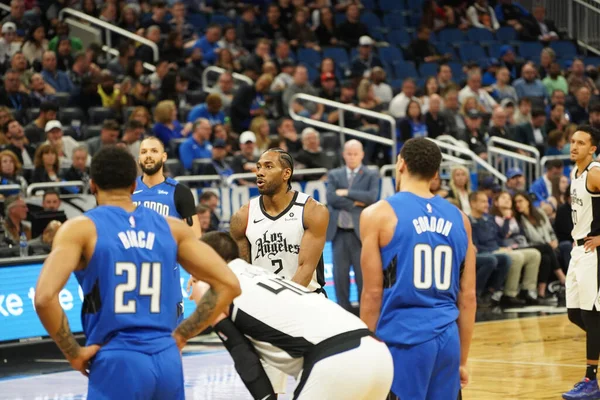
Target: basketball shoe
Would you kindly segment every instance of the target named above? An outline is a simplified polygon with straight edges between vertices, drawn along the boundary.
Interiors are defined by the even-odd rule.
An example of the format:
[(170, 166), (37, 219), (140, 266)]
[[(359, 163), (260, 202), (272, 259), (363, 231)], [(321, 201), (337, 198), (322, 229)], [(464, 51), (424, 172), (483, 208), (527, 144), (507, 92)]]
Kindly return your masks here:
[(568, 400), (595, 400), (600, 399), (600, 390), (597, 380), (591, 380), (585, 377), (583, 380), (575, 384), (575, 385), (571, 391), (567, 392), (562, 395), (563, 399)]

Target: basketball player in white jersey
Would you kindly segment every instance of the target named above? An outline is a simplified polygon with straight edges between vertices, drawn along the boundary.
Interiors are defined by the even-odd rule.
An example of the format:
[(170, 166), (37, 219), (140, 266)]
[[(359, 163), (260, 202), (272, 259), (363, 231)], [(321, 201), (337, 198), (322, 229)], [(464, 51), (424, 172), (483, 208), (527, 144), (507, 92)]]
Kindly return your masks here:
[[(241, 258), (253, 265), (261, 267), (283, 278), (288, 279), (313, 291), (323, 293), (324, 273), (322, 254), (326, 239), (326, 233), (329, 220), (329, 213), (326, 207), (305, 194), (291, 190), (290, 180), (293, 174), (293, 159), (288, 153), (277, 148), (264, 151), (256, 165), (257, 184), (260, 196), (252, 199), (232, 216), (230, 223), (230, 233), (238, 245)], [(277, 393), (285, 393), (286, 376), (268, 365), (264, 366)]]
[(597, 380), (597, 369), (600, 352), (600, 300), (599, 296), (600, 266), (600, 253), (598, 248), (600, 241), (600, 163), (593, 161), (597, 150), (600, 134), (596, 129), (590, 126), (580, 126), (571, 138), (570, 158), (575, 164), (571, 177), (571, 198), (573, 225), (572, 236), (574, 240), (574, 246), (571, 253), (571, 259), (566, 278), (566, 301), (569, 320), (586, 331), (586, 351), (587, 365), (585, 378), (570, 391), (563, 394), (563, 399), (600, 399), (600, 391)]
[[(236, 361), (236, 369), (246, 384), (244, 377), (261, 375), (259, 363), (250, 361), (254, 349), (263, 362), (297, 378), (297, 385), (292, 399), (305, 400), (382, 400), (386, 398), (391, 385), (393, 374), (392, 358), (385, 344), (377, 340), (360, 319), (324, 297), (301, 286), (258, 267), (253, 266), (238, 258), (239, 254), (236, 243), (228, 234), (221, 232), (211, 232), (201, 238), (227, 261), (229, 266), (239, 279), (243, 293), (235, 299), (229, 310), (229, 318), (222, 314), (215, 325), (215, 329)], [(247, 385), (255, 399), (273, 399), (274, 393), (254, 391), (257, 382), (254, 378), (253, 389)], [(191, 299), (201, 299), (205, 285), (201, 281), (193, 287)], [(243, 358), (239, 347), (245, 335), (251, 342)], [(270, 386), (263, 373), (263, 386)]]

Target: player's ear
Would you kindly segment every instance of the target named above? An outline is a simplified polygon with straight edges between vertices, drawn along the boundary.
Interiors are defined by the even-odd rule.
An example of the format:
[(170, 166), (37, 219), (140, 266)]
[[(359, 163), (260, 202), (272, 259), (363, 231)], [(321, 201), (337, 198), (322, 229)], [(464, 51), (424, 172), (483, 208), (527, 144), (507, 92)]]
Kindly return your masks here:
[(130, 194), (134, 194), (133, 193), (135, 190), (137, 183), (137, 181), (136, 181), (130, 186), (129, 190)]
[(90, 181), (90, 193), (94, 195), (97, 194), (97, 190), (98, 190), (97, 186), (93, 180), (91, 178)]
[(163, 151), (162, 156), (162, 161), (164, 164), (167, 160), (167, 152), (165, 151)]

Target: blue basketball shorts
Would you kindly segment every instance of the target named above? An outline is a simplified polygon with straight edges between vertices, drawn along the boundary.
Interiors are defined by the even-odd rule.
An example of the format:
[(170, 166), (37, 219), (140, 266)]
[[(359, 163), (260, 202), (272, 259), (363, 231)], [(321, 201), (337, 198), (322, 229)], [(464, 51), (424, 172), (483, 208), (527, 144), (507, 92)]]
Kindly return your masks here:
[(185, 399), (182, 360), (178, 347), (173, 345), (162, 351), (154, 354), (150, 354), (129, 350), (100, 350), (90, 365), (90, 369), (87, 400), (101, 400), (124, 399), (138, 400), (146, 399), (150, 400)]
[(388, 345), (394, 364), (394, 377), (391, 390), (399, 399), (422, 400), (441, 400), (456, 399), (460, 389), (460, 341), (457, 324), (453, 323), (440, 335), (426, 342), (415, 345)]

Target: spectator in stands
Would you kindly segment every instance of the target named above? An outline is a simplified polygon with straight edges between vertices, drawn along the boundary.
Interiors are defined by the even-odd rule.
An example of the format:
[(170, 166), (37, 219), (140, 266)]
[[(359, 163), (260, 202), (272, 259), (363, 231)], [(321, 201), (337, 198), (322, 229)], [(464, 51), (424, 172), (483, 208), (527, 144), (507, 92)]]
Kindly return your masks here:
[(152, 129), (155, 136), (161, 140), (166, 147), (172, 139), (187, 137), (191, 130), (191, 124), (187, 123), (185, 127), (181, 125), (177, 118), (177, 108), (174, 102), (170, 100), (166, 100), (158, 103), (154, 112), (154, 119), (155, 123)]
[(429, 99), (429, 109), (425, 115), (425, 123), (427, 128), (428, 136), (432, 138), (447, 134), (447, 121), (441, 113), (442, 100), (440, 96), (436, 94), (432, 94)]
[(229, 72), (223, 72), (219, 77), (217, 86), (213, 93), (220, 95), (223, 107), (228, 108), (232, 103), (234, 93), (233, 86), (233, 75)]
[(221, 38), (221, 26), (216, 24), (212, 24), (207, 27), (205, 35), (193, 43), (190, 43), (190, 47), (193, 49), (200, 49), (202, 53), (203, 61), (210, 65), (215, 63), (217, 59), (218, 54), (220, 50), (218, 42)]
[(559, 130), (553, 130), (548, 133), (547, 146), (544, 156), (555, 156), (563, 154), (563, 150), (566, 144), (566, 139), (563, 131)]
[(284, 39), (281, 39), (276, 42), (275, 48), (275, 52), (273, 60), (280, 71), (282, 68), (282, 63), (287, 62), (295, 64), (294, 60), (291, 56), (290, 46), (288, 41)]
[[(81, 145), (74, 148), (71, 154), (72, 161), (71, 165), (64, 175), (64, 179), (67, 181), (77, 181), (79, 180), (85, 183), (89, 182), (89, 168), (86, 166), (88, 162), (89, 158), (87, 147), (85, 145)], [(80, 190), (77, 187), (76, 190)]]
[(101, 6), (100, 13), (98, 19), (111, 24), (116, 24), (117, 18), (117, 11), (116, 4), (114, 3), (105, 3)]
[(470, 110), (465, 116), (466, 131), (465, 132), (465, 140), (468, 144), (471, 151), (472, 151), (484, 160), (487, 160), (487, 146), (486, 144), (489, 138), (489, 135), (483, 127), (482, 129), (482, 116), (477, 110)]
[(315, 31), (316, 38), (320, 46), (336, 46), (339, 42), (337, 35), (337, 30), (335, 21), (333, 13), (331, 9), (327, 7), (322, 7), (319, 11), (319, 16), (320, 22), (318, 26)]
[(354, 47), (358, 46), (360, 36), (368, 35), (368, 31), (367, 26), (360, 21), (360, 11), (358, 5), (354, 4), (350, 4), (347, 8), (346, 13), (346, 21), (342, 22), (338, 27), (337, 36), (344, 43), (339, 43), (350, 47)]
[(516, 132), (515, 139), (519, 142), (528, 145), (537, 147), (541, 154), (545, 153), (547, 133), (545, 130), (546, 114), (544, 110), (536, 108), (532, 112), (531, 122), (527, 122), (519, 125), (516, 128)]
[(555, 92), (553, 91), (559, 90), (565, 94), (569, 93), (568, 92), (568, 84), (566, 79), (562, 75), (561, 69), (559, 63), (553, 62), (550, 66), (548, 73), (548, 75), (544, 78), (543, 83), (546, 89), (548, 96), (550, 96)]
[(270, 43), (267, 39), (261, 38), (257, 42), (253, 53), (247, 55), (242, 61), (242, 65), (245, 70), (247, 75), (248, 71), (255, 73), (262, 71), (263, 64), (266, 62), (271, 61), (270, 48)]
[(212, 93), (207, 96), (205, 103), (196, 106), (192, 108), (188, 115), (188, 122), (194, 122), (200, 118), (203, 118), (208, 120), (211, 126), (214, 126), (216, 124), (225, 124), (225, 115), (222, 110), (222, 103), (221, 98), (217, 93)]
[(288, 37), (287, 27), (281, 23), (281, 14), (279, 6), (276, 4), (269, 4), (267, 8), (266, 16), (266, 20), (260, 29), (265, 33), (265, 37), (273, 41), (276, 41), (280, 39), (287, 39)]
[(493, 99), (487, 91), (481, 87), (481, 74), (478, 70), (474, 70), (469, 73), (467, 79), (467, 84), (459, 93), (459, 101), (462, 105), (468, 97), (473, 96), (478, 99), (479, 102), (485, 110), (490, 115), (494, 108), (498, 106), (497, 102)]
[(20, 50), (21, 46), (21, 43), (17, 41), (16, 27), (14, 23), (10, 22), (6, 22), (2, 27), (1, 31), (2, 35), (0, 39), (0, 63), (4, 64), (8, 64), (9, 61), (16, 52)]
[(120, 128), (118, 122), (114, 120), (108, 119), (110, 120), (105, 120), (102, 126), (102, 129), (99, 136), (91, 138), (86, 141), (87, 148), (90, 155), (92, 157), (102, 148), (106, 146), (110, 146), (116, 144), (118, 140), (120, 132)]
[(460, 106), (458, 100), (458, 90), (451, 88), (444, 94), (444, 108), (440, 115), (446, 120), (447, 132), (448, 134), (456, 138), (461, 137), (466, 127), (463, 119), (460, 113)]
[(34, 169), (31, 180), (31, 183), (58, 182), (60, 181), (59, 173), (60, 165), (59, 156), (54, 146), (46, 142), (37, 148), (34, 159)]
[(325, 168), (329, 170), (339, 167), (341, 163), (336, 153), (335, 155), (328, 154), (321, 149), (320, 136), (318, 131), (313, 128), (309, 127), (303, 130), (301, 136), (302, 144), (302, 148), (295, 157), (295, 161), (301, 166), (298, 168)]
[(8, 23), (14, 24), (15, 28), (15, 32), (18, 37), (23, 38), (32, 26), (34, 26), (36, 21), (31, 18), (31, 14), (29, 14), (29, 18), (26, 14), (26, 9), (24, 0), (11, 0), (10, 5), (10, 14), (8, 15), (0, 21), (0, 25), (4, 26)]
[(580, 86), (576, 94), (576, 103), (569, 108), (569, 113), (571, 117), (571, 121), (576, 124), (586, 123), (589, 119), (589, 110), (591, 94), (589, 89), (585, 86)]
[(530, 193), (535, 207), (542, 207), (544, 204), (549, 205), (549, 199), (552, 193), (552, 181), (559, 178), (563, 175), (564, 167), (562, 160), (548, 160), (545, 165), (546, 170), (544, 174), (532, 183), (530, 189)]
[(26, 110), (32, 107), (31, 101), (27, 93), (20, 90), (20, 86), (19, 73), (11, 69), (6, 72), (4, 76), (4, 88), (0, 93), (0, 105), (13, 109), (17, 118), (24, 119)]
[(59, 211), (61, 204), (61, 200), (59, 194), (55, 189), (49, 189), (44, 192), (42, 200), (42, 208), (46, 211)]
[(515, 51), (512, 46), (508, 45), (504, 45), (500, 47), (499, 52), (500, 63), (508, 69), (510, 73), (511, 80), (516, 79), (522, 68), (523, 63), (517, 61), (516, 55)]
[(293, 120), (289, 118), (283, 118), (279, 120), (277, 127), (277, 132), (280, 139), (284, 140), (285, 144), (288, 149), (289, 153), (295, 154), (302, 149), (302, 143), (300, 139), (294, 124)]
[(243, 46), (248, 50), (255, 48), (258, 40), (265, 37), (265, 35), (256, 19), (254, 7), (250, 5), (248, 5), (243, 8), (241, 15), (241, 20), (237, 28), (237, 37), (241, 39)]
[[(357, 89), (357, 94), (358, 106), (364, 109), (378, 112), (383, 110), (384, 105), (382, 103), (380, 99), (376, 97), (374, 90), (373, 85), (368, 79), (362, 79)], [(361, 118), (369, 125), (378, 126), (378, 120), (363, 116)]]
[(471, 208), (471, 215), (470, 219), (473, 231), (473, 242), (479, 254), (492, 254), (502, 263), (510, 266), (504, 287), (504, 292), (499, 304), (508, 307), (525, 305), (525, 301), (518, 299), (519, 291), (519, 283), (523, 271), (524, 273), (522, 287), (529, 292), (525, 297), (529, 304), (536, 304), (535, 300), (529, 291), (535, 291), (540, 261), (540, 253), (525, 252), (504, 247), (503, 238), (494, 216), (488, 214), (489, 206), (488, 198), (482, 191), (472, 193), (469, 197)]
[(279, 92), (283, 91), (292, 84), (294, 80), (293, 76), (295, 69), (295, 63), (286, 61), (281, 63), (281, 71), (275, 78), (271, 86), (270, 90), (275, 92)]
[(585, 75), (585, 65), (581, 59), (574, 59), (570, 69), (570, 73), (567, 80), (569, 91), (572, 95), (577, 96), (580, 87), (587, 87), (591, 94), (598, 95), (600, 94), (593, 80)]
[(31, 255), (33, 256), (46, 255), (50, 253), (55, 235), (62, 224), (60, 221), (54, 220), (49, 222), (43, 232), (39, 237), (29, 241), (28, 246)]
[(541, 80), (536, 77), (537, 73), (535, 67), (530, 63), (528, 63), (523, 66), (522, 71), (521, 78), (517, 79), (513, 84), (519, 98), (528, 97), (532, 99), (537, 99), (542, 105), (547, 97), (547, 92), (545, 87)]
[[(273, 79), (270, 75), (264, 74), (256, 81), (255, 85), (245, 85), (240, 87), (236, 92), (231, 105), (230, 115), (231, 119), (231, 127), (234, 132), (241, 132), (249, 128), (251, 119), (256, 116), (263, 116), (267, 113), (264, 99), (264, 95), (270, 88)], [(306, 67), (304, 71), (306, 74)]]
[(512, 196), (518, 192), (526, 190), (526, 183), (524, 175), (522, 170), (518, 168), (512, 168), (507, 171), (506, 176), (507, 179), (506, 184), (506, 189), (508, 193)]
[[(339, 102), (348, 105), (356, 105), (356, 90), (353, 82), (347, 81), (341, 85)], [(346, 127), (353, 129), (359, 129), (363, 124), (362, 116), (355, 114), (346, 112), (344, 115), (344, 122)], [(332, 107), (328, 112), (327, 121), (336, 125), (340, 117), (340, 111)], [(403, 114), (404, 114), (406, 109), (404, 109)]]
[[(136, 59), (146, 63), (154, 64), (155, 61), (154, 56), (154, 51), (149, 45), (143, 44), (137, 48), (135, 55)], [(161, 27), (153, 25), (146, 29), (146, 39), (147, 39), (155, 43), (160, 48), (160, 43), (161, 37), (160, 38), (161, 31)]]
[(545, 127), (545, 132), (550, 132), (556, 130), (560, 131), (564, 131), (565, 127), (570, 123), (565, 117), (565, 110), (564, 105), (560, 104), (555, 104), (551, 106), (550, 116), (547, 120)]
[(100, 73), (100, 83), (98, 86), (98, 94), (102, 100), (102, 106), (106, 108), (118, 108), (127, 103), (127, 94), (131, 88), (131, 82), (128, 80), (124, 81), (121, 86), (115, 86), (115, 79), (110, 71), (105, 69)]
[(256, 172), (256, 163), (259, 158), (255, 154), (255, 148), (257, 139), (255, 134), (251, 131), (245, 131), (240, 136), (239, 140), (240, 152), (235, 155), (231, 164), (233, 171), (235, 174)]
[(545, 19), (546, 11), (544, 7), (540, 5), (533, 8), (533, 15), (536, 23), (532, 26), (530, 34), (534, 37), (543, 42), (548, 42), (553, 41), (559, 39), (558, 30), (553, 21)]
[[(121, 14), (121, 17), (119, 21), (119, 27), (129, 32), (137, 34), (140, 29), (139, 11), (138, 7), (134, 4), (128, 4), (123, 7)], [(88, 1), (91, 6), (95, 8), (95, 1)]]
[(223, 33), (222, 37), (218, 43), (219, 48), (223, 50), (229, 50), (234, 60), (239, 60), (248, 54), (248, 52), (242, 45), (240, 40), (238, 39), (236, 29), (233, 25), (226, 25), (223, 29)]
[(204, 205), (200, 204), (196, 208), (196, 213), (198, 220), (200, 224), (201, 232), (204, 234), (209, 232), (214, 231), (211, 227), (211, 209)]
[(125, 144), (127, 149), (137, 161), (139, 155), (139, 150), (141, 142), (142, 137), (144, 132), (144, 127), (141, 122), (134, 120), (129, 120), (125, 125), (124, 132), (122, 137), (121, 142)]
[(74, 87), (72, 81), (65, 72), (57, 70), (57, 63), (56, 54), (51, 50), (44, 52), (42, 60), (42, 66), (43, 68), (41, 73), (44, 80), (58, 92), (67, 93), (73, 93)]
[(240, 62), (234, 58), (231, 52), (227, 49), (219, 49), (218, 57), (215, 66), (222, 68), (228, 71), (236, 72), (240, 72), (242, 68)]
[(51, 102), (55, 100), (56, 91), (53, 87), (46, 83), (42, 75), (38, 73), (35, 73), (31, 76), (29, 88), (30, 91), (29, 96), (30, 102), (32, 107), (40, 106), (44, 102)]
[(398, 118), (404, 118), (406, 115), (407, 106), (410, 101), (416, 101), (420, 103), (419, 99), (415, 97), (416, 91), (416, 85), (415, 81), (411, 78), (406, 78), (402, 84), (402, 91), (391, 100), (389, 107), (389, 112), (393, 117)]
[(185, 2), (181, 0), (176, 2), (172, 4), (170, 11), (172, 18), (168, 21), (171, 27), (171, 31), (181, 32), (182, 38), (186, 41), (192, 39), (196, 36), (195, 30), (196, 28), (186, 20), (186, 6)]
[(43, 54), (48, 48), (48, 41), (46, 38), (45, 30), (44, 26), (34, 26), (30, 28), (27, 36), (21, 47), (21, 50), (28, 62), (32, 65), (36, 62), (41, 63)]
[[(22, 165), (13, 151), (9, 150), (0, 151), (0, 185), (11, 185), (15, 184), (25, 188), (27, 184), (26, 180), (21, 176), (22, 170)], [(1, 193), (5, 196), (17, 194), (21, 191), (19, 190), (4, 191)]]
[(544, 213), (537, 210), (533, 205), (530, 197), (526, 193), (520, 192), (515, 195), (513, 200), (514, 206), (514, 214), (530, 245), (541, 252), (542, 256), (542, 260), (538, 282), (538, 298), (544, 300), (548, 279), (552, 270), (562, 286), (564, 286), (566, 278), (559, 264), (555, 251), (558, 247), (558, 241), (548, 217)]
[(303, 8), (297, 8), (294, 15), (294, 19), (289, 28), (290, 45), (295, 48), (310, 48), (316, 51), (320, 51), (321, 50), (319, 46), (314, 32), (308, 25), (308, 18), (307, 11)]
[(227, 154), (225, 141), (218, 139), (214, 141), (212, 149), (212, 164), (209, 165), (208, 174), (210, 175), (214, 174), (219, 175), (223, 178), (227, 178), (229, 176), (233, 174), (233, 170), (227, 161), (225, 161)]
[(34, 73), (34, 71), (28, 68), (27, 61), (25, 57), (21, 51), (15, 53), (11, 59), (10, 64), (10, 69), (19, 73), (20, 77), (21, 90), (26, 92), (26, 88), (29, 86), (31, 77)]
[(265, 117), (259, 116), (252, 119), (249, 130), (255, 134), (256, 140), (255, 155), (259, 156), (265, 151), (269, 148), (269, 136), (270, 130), (268, 121)]
[[(73, 64), (71, 68), (67, 73), (73, 84), (76, 93), (80, 91), (83, 84), (84, 79), (92, 76), (98, 75), (100, 69), (95, 65), (92, 66), (89, 62), (87, 57), (84, 52), (79, 52), (75, 55)], [(45, 86), (50, 87), (49, 84)]]
[(423, 95), (419, 98), (422, 105), (422, 111), (426, 113), (429, 109), (429, 101), (430, 97), (434, 94), (439, 94), (439, 87), (435, 76), (431, 76), (426, 79), (424, 87)]
[(143, 75), (137, 80), (133, 86), (133, 89), (127, 93), (127, 106), (132, 107), (143, 107), (147, 109), (152, 107), (156, 102), (156, 98), (151, 91), (151, 84), (150, 80), (148, 76)]
[(519, 125), (531, 122), (532, 118), (531, 113), (532, 108), (532, 104), (531, 100), (527, 97), (521, 97), (518, 102), (518, 107), (515, 111), (513, 115), (513, 125)]
[(69, 136), (64, 136), (62, 124), (57, 120), (53, 120), (46, 123), (45, 129), (47, 140), (44, 144), (50, 144), (57, 153), (59, 158), (57, 162), (61, 165), (68, 166), (71, 164), (71, 157), (74, 149), (79, 146), (79, 143), (73, 138)]
[[(334, 75), (331, 72), (321, 73), (320, 80), (321, 82), (319, 92), (319, 97), (323, 98), (327, 100), (336, 101), (339, 97), (339, 89), (336, 85), (336, 80)], [(328, 108), (325, 109), (323, 119), (326, 119)]]
[(596, 128), (600, 128), (600, 103), (596, 102), (590, 106), (589, 111), (589, 124)]
[(551, 48), (547, 47), (542, 49), (540, 56), (540, 60), (539, 65), (537, 68), (538, 72), (539, 79), (544, 79), (549, 73), (550, 68), (552, 63), (556, 61), (556, 53)]
[(212, 146), (209, 141), (211, 133), (211, 126), (210, 121), (204, 118), (198, 118), (193, 124), (193, 129), (192, 133), (179, 147), (179, 157), (185, 169), (191, 172), (194, 159), (210, 159), (212, 156)]
[(389, 104), (392, 100), (393, 96), (393, 92), (391, 87), (386, 81), (386, 74), (385, 70), (381, 67), (375, 67), (371, 72), (371, 79), (373, 86), (375, 97), (379, 98), (383, 104)]
[(444, 91), (450, 87), (456, 85), (453, 81), (452, 70), (448, 64), (439, 64), (437, 71), (437, 79), (438, 85), (440, 89), (440, 93), (444, 94)]
[(508, 120), (506, 111), (503, 107), (499, 107), (494, 110), (492, 114), (489, 132), (489, 137), (498, 137), (509, 140), (514, 140), (513, 133), (511, 129), (507, 126)]
[(71, 52), (71, 48), (70, 39), (66, 37), (60, 38), (57, 47), (57, 53), (56, 51), (57, 59), (57, 66), (58, 70), (65, 71), (69, 71), (73, 63), (73, 57)]
[(4, 221), (4, 229), (6, 237), (14, 246), (19, 244), (21, 234), (25, 233), (27, 240), (31, 240), (31, 230), (29, 226), (23, 223), (27, 219), (28, 208), (23, 197), (18, 194), (9, 196), (4, 202), (4, 212), (6, 217)]
[(216, 213), (216, 209), (218, 208), (219, 202), (219, 197), (215, 192), (211, 191), (204, 191), (199, 198), (199, 204), (206, 206), (211, 210), (210, 229), (215, 230), (219, 229), (220, 222), (219, 218)]
[(512, 0), (499, 0), (499, 4), (496, 6), (495, 11), (497, 18), (501, 25), (508, 26), (512, 26), (517, 32), (521, 32), (523, 29), (523, 22), (531, 15), (524, 7), (519, 4), (513, 4)]
[(142, 27), (147, 28), (153, 26), (157, 26), (160, 30), (160, 34), (166, 35), (170, 33), (171, 29), (171, 25), (167, 22), (166, 18), (168, 10), (166, 2), (162, 0), (152, 0), (152, 13), (151, 18), (145, 21), (142, 21)]
[(152, 127), (152, 118), (150, 113), (146, 107), (139, 106), (134, 108), (129, 117), (129, 121), (135, 120), (140, 122), (143, 126), (144, 132), (143, 136), (148, 136), (152, 134), (151, 125)]
[(465, 214), (470, 215), (471, 211), (469, 196), (471, 192), (471, 183), (469, 170), (465, 167), (461, 165), (455, 165), (451, 168), (449, 186), (449, 192), (446, 198), (455, 199), (459, 207)]
[(361, 78), (370, 75), (371, 71), (374, 67), (383, 67), (381, 60), (377, 56), (372, 53), (372, 47), (374, 44), (373, 40), (368, 36), (362, 36), (359, 40), (358, 56), (352, 61), (351, 68), (351, 75), (354, 77)]
[(399, 127), (400, 134), (399, 141), (404, 142), (410, 138), (428, 136), (427, 126), (424, 122), (424, 119), (421, 110), (421, 106), (419, 102), (412, 100), (408, 103), (406, 110), (406, 118), (401, 121)]
[(441, 55), (437, 49), (430, 42), (431, 30), (425, 26), (420, 26), (417, 32), (416, 38), (411, 42), (409, 50), (412, 59), (417, 63), (441, 62), (449, 60), (449, 55)]
[(81, 39), (75, 36), (70, 34), (70, 26), (65, 22), (61, 21), (57, 23), (55, 31), (56, 36), (52, 38), (48, 44), (48, 50), (52, 51), (56, 51), (59, 38), (65, 36), (69, 37), (71, 40), (71, 47), (74, 52), (83, 51), (83, 45)]
[(428, 0), (423, 2), (422, 10), (421, 25), (425, 26), (429, 29), (433, 31), (438, 31), (446, 27), (448, 22), (449, 18), (448, 8), (444, 8), (439, 6), (434, 0)]
[(115, 76), (120, 77), (126, 75), (127, 69), (131, 61), (135, 54), (135, 49), (131, 42), (127, 41), (123, 41), (118, 47), (119, 55), (110, 61), (107, 65), (107, 69)]
[(492, 96), (499, 102), (505, 99), (509, 99), (517, 102), (518, 97), (517, 93), (514, 87), (510, 85), (511, 78), (508, 68), (504, 67), (500, 67), (496, 72), (496, 82), (492, 86)]
[(573, 246), (573, 239), (571, 234), (573, 227), (572, 211), (570, 193), (570, 187), (566, 187), (566, 197), (565, 202), (559, 205), (556, 212), (556, 216), (554, 221), (553, 228), (559, 242), (560, 260), (565, 271), (568, 266), (571, 258), (570, 253)]
[(500, 103), (502, 108), (503, 107), (506, 113), (507, 119), (507, 126), (511, 127), (511, 130), (514, 126), (515, 103), (513, 100), (509, 99), (505, 99)]
[(491, 6), (490, 7), (487, 0), (475, 0), (475, 3), (467, 9), (467, 15), (472, 26), (479, 28), (484, 28), (494, 32), (500, 28), (500, 25), (497, 19), (494, 11)]
[(283, 102), (284, 112), (288, 112), (290, 105), (297, 114), (317, 120), (321, 120), (324, 110), (324, 106), (313, 102), (299, 101), (295, 101), (292, 103), (291, 99), (296, 93), (301, 93), (318, 96), (318, 92), (308, 81), (308, 75), (306, 66), (298, 65), (294, 74), (294, 83), (285, 90), (282, 97)]
[(461, 107), (460, 113), (464, 119), (470, 110), (479, 112), (483, 115), (485, 115), (487, 110), (483, 106), (478, 100), (475, 96), (468, 96), (464, 101)]
[(17, 157), (21, 165), (27, 167), (31, 167), (33, 164), (32, 160), (35, 152), (35, 148), (27, 143), (27, 140), (23, 129), (20, 123), (15, 120), (10, 120), (4, 124), (3, 128), (9, 141), (9, 145), (5, 149), (12, 151)]

